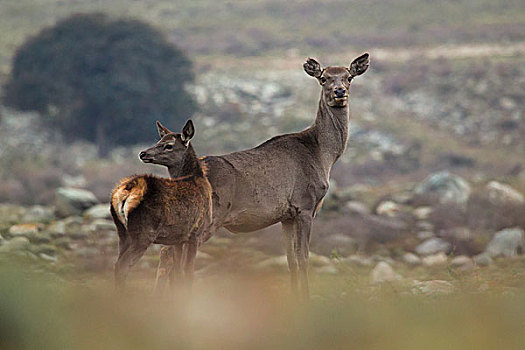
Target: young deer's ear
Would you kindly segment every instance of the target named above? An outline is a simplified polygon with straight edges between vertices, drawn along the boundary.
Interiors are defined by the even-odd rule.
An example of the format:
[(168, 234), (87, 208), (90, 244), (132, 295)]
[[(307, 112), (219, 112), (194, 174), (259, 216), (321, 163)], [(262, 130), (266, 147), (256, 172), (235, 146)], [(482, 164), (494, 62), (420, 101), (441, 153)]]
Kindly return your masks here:
[(195, 131), (194, 125), (191, 119), (187, 121), (182, 130), (181, 138), (184, 143), (188, 144), (191, 139), (193, 138)]
[(172, 133), (172, 131), (171, 131), (160, 123), (159, 121), (156, 121), (156, 125), (158, 130), (158, 133), (161, 138), (170, 133)]
[(309, 75), (316, 78), (320, 78), (320, 77), (322, 73), (322, 68), (319, 62), (312, 58), (308, 58), (306, 62), (306, 63), (303, 64), (304, 71)]
[(349, 69), (348, 69), (351, 76), (354, 77), (363, 74), (368, 68), (370, 64), (369, 55), (369, 53), (365, 53), (360, 56), (354, 59), (350, 65)]

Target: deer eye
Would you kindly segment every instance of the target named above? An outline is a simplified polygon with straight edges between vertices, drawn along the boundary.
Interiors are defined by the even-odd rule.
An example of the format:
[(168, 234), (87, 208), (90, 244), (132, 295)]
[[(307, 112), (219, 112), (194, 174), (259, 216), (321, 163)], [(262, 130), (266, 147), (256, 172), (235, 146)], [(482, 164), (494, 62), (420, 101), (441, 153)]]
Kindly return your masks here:
[(173, 146), (169, 144), (167, 145), (165, 145), (164, 148), (166, 150), (172, 150), (173, 148)]
[(353, 77), (351, 76), (349, 77), (348, 78), (348, 82), (350, 83), (352, 81)]
[(327, 80), (326, 79), (325, 77), (321, 77), (320, 80), (322, 84), (325, 84)]

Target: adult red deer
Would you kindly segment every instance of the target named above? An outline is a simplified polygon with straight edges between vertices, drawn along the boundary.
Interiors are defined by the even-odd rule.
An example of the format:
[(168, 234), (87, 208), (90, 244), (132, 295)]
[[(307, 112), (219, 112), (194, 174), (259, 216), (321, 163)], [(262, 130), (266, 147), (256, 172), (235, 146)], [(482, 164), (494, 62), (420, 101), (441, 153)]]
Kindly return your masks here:
[[(285, 240), (285, 246), (290, 273), (292, 289), (297, 292), (299, 284), (304, 297), (309, 297), (308, 278), (308, 261), (310, 234), (313, 220), (328, 189), (331, 168), (345, 150), (348, 138), (349, 111), (348, 107), (349, 89), (354, 78), (364, 73), (369, 68), (369, 54), (365, 53), (353, 60), (349, 67), (335, 66), (323, 68), (315, 59), (309, 58), (303, 66), (306, 73), (317, 79), (322, 88), (317, 115), (314, 124), (302, 132), (279, 135), (254, 148), (219, 156), (206, 156), (200, 159), (208, 170), (208, 177), (213, 189), (213, 222), (211, 228), (205, 234), (204, 239), (208, 239), (218, 228), (223, 227), (234, 233), (255, 231), (279, 222), (282, 223)], [(167, 166), (171, 177), (179, 176), (180, 160), (166, 157), (153, 163)], [(157, 122), (158, 131), (161, 137), (172, 132)]]
[[(143, 255), (149, 246), (154, 243), (173, 246), (174, 256), (174, 264), (178, 266), (174, 271), (184, 271), (186, 282), (191, 285), (194, 258), (199, 244), (203, 242), (203, 232), (208, 231), (212, 217), (212, 188), (190, 142), (194, 134), (194, 124), (189, 120), (184, 127), (181, 134), (175, 133), (167, 134), (153, 147), (140, 153), (144, 162), (153, 162), (168, 156), (172, 159), (177, 159), (180, 165), (180, 176), (174, 179), (159, 178), (151, 175), (137, 175), (122, 179), (113, 191), (111, 198), (111, 213), (119, 235), (119, 255), (115, 267), (115, 279), (118, 290), (122, 290), (129, 270)], [(182, 255), (182, 246), (187, 246), (185, 256)]]

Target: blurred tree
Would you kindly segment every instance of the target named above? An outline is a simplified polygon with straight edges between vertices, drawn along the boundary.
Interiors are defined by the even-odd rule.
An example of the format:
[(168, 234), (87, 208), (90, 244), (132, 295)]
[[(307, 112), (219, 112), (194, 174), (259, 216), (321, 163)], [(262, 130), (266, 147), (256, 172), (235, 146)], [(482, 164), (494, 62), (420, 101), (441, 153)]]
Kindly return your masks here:
[(13, 61), (11, 73), (4, 89), (4, 104), (23, 110), (37, 110), (43, 115), (48, 125), (61, 131), (68, 140), (85, 139), (97, 142), (100, 156), (105, 156), (113, 145), (133, 144), (142, 141), (152, 141), (151, 135), (142, 130), (154, 130), (154, 122), (157, 118), (167, 125), (180, 125), (194, 110), (196, 106), (192, 98), (184, 89), (185, 84), (193, 81), (191, 63), (181, 51), (167, 41), (161, 33), (145, 23), (127, 19), (112, 19), (101, 13), (74, 15), (41, 32), (28, 40), (18, 49)]

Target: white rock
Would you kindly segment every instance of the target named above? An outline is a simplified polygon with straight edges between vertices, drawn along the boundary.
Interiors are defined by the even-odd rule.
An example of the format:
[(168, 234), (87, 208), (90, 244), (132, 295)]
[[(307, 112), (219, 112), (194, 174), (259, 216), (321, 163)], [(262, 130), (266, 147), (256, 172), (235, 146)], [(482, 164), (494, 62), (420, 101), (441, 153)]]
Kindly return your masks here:
[(453, 284), (447, 281), (441, 280), (420, 281), (414, 280), (411, 291), (415, 294), (420, 294), (429, 295), (440, 294), (445, 295), (453, 293), (456, 290)]
[(85, 210), (93, 206), (98, 203), (98, 201), (93, 193), (84, 189), (72, 188), (61, 187), (56, 190), (56, 211), (57, 215), (64, 217), (81, 214)]
[(414, 214), (418, 220), (427, 220), (430, 216), (430, 215), (433, 211), (434, 210), (430, 207), (419, 207), (414, 210)]
[(416, 265), (420, 265), (422, 262), (420, 258), (416, 255), (412, 253), (405, 253), (403, 256), (403, 260), (406, 264), (415, 266)]
[(423, 265), (428, 266), (435, 266), (444, 265), (448, 262), (447, 257), (443, 252), (433, 255), (427, 256), (422, 259)]
[(524, 230), (518, 227), (514, 228), (510, 228), (502, 230), (497, 232), (487, 246), (485, 250), (485, 255), (492, 257), (504, 256), (506, 257), (517, 256), (519, 249), (523, 250), (524, 244)]
[(400, 210), (400, 208), (398, 204), (392, 201), (384, 201), (379, 204), (376, 209), (377, 214), (380, 215), (390, 217), (394, 217), (399, 214)]
[(371, 279), (372, 283), (376, 284), (386, 282), (391, 282), (396, 281), (401, 279), (401, 276), (395, 272), (391, 266), (385, 262), (379, 262), (371, 272)]
[(440, 203), (450, 203), (465, 204), (470, 196), (471, 188), (467, 181), (462, 178), (447, 171), (432, 174), (425, 179), (415, 190), (416, 193), (422, 195), (435, 195)]
[(8, 241), (0, 247), (0, 253), (14, 252), (17, 251), (22, 250), (29, 246), (30, 242), (29, 241), (26, 237), (16, 237)]
[(420, 255), (428, 255), (435, 254), (441, 252), (448, 252), (451, 247), (450, 243), (439, 238), (430, 238), (419, 244), (415, 249), (416, 253)]
[(467, 267), (473, 265), (473, 263), (472, 259), (466, 256), (462, 255), (461, 255), (453, 258), (450, 262), (450, 266), (455, 267)]
[(84, 216), (87, 218), (94, 219), (107, 219), (111, 220), (112, 218), (110, 210), (110, 204), (108, 203), (101, 203), (103, 204), (98, 204), (93, 206), (84, 212)]
[(506, 184), (500, 183), (496, 181), (492, 181), (487, 184), (486, 189), (489, 199), (493, 204), (520, 204), (524, 203), (524, 196), (519, 192), (510, 186)]

